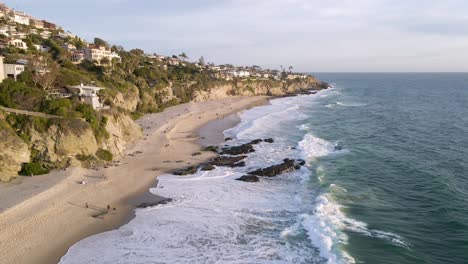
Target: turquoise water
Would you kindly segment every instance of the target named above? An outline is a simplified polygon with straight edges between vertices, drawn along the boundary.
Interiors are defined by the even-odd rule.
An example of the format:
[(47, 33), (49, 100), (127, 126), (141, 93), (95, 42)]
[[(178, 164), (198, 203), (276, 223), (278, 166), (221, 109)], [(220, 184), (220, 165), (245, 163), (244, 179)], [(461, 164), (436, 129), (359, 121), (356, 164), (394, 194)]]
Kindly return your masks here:
[[(259, 138), (274, 138), (275, 143), (259, 143), (245, 161), (247, 167), (235, 168), (219, 167), (212, 171), (200, 171), (190, 176), (162, 175), (152, 193), (172, 198), (173, 202), (155, 207), (137, 210), (135, 219), (119, 229), (90, 237), (74, 245), (60, 263), (256, 263), (274, 264), (291, 263), (339, 264), (344, 263), (468, 263), (468, 74), (318, 74), (319, 79), (333, 83), (333, 88), (316, 94), (275, 99), (268, 105), (254, 108), (241, 114), (241, 123), (224, 134), (235, 139), (225, 144), (237, 145)], [(283, 158), (302, 158), (308, 164), (297, 171), (270, 178), (263, 178), (257, 183), (247, 183), (234, 180), (250, 171), (282, 162)]]
[(367, 223), (369, 229), (388, 230), (402, 237), (406, 245), (392, 244), (377, 238), (350, 231), (345, 231), (349, 238), (346, 248), (357, 262), (372, 263), (468, 263), (468, 74), (317, 74), (320, 79), (334, 83), (340, 94), (322, 99), (313, 109), (314, 116), (307, 120), (316, 135), (330, 141), (337, 141), (350, 151), (345, 155), (325, 158), (319, 161), (325, 167), (323, 187), (334, 183), (346, 189), (346, 193), (335, 194), (336, 201), (344, 206), (343, 210), (349, 217)]

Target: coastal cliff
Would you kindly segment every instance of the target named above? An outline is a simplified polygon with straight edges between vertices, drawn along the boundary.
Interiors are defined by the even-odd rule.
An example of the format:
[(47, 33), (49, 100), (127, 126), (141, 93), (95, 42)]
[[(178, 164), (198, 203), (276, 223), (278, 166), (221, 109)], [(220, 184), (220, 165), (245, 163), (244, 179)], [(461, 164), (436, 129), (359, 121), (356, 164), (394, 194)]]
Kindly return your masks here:
[[(220, 99), (233, 96), (285, 96), (328, 88), (327, 84), (321, 82), (309, 74), (293, 72), (291, 65), (288, 70), (263, 69), (259, 66), (237, 66), (230, 64), (218, 65), (205, 61), (202, 56), (198, 61), (189, 61), (187, 54), (164, 56), (138, 49), (126, 50), (120, 46), (111, 44), (100, 38), (95, 38), (91, 43), (59, 27), (49, 30), (50, 36), (41, 35), (45, 29), (32, 24), (30, 29), (7, 17), (0, 24), (7, 25), (12, 34), (23, 33), (29, 40), (22, 49), (10, 44), (0, 47), (0, 61), (14, 65), (20, 70), (15, 78), (5, 78), (0, 81), (0, 107), (7, 112), (0, 113), (0, 137), (0, 179), (5, 182), (19, 175), (37, 175), (46, 173), (50, 170), (74, 166), (97, 167), (124, 155), (127, 144), (142, 137), (142, 129), (133, 121), (146, 114), (161, 112), (168, 107), (184, 103)], [(102, 54), (99, 58), (91, 58), (81, 55), (97, 53)]]
[[(181, 103), (182, 99), (174, 94), (175, 87), (170, 85), (152, 94), (140, 93), (139, 89), (129, 89), (128, 93), (116, 92), (112, 98), (113, 108), (101, 111), (100, 117), (104, 123), (102, 131), (103, 136), (98, 137), (89, 123), (84, 120), (75, 118), (60, 118), (52, 119), (24, 116), (13, 114), (4, 114), (0, 117), (3, 123), (1, 149), (0, 161), (1, 169), (0, 173), (2, 181), (8, 181), (16, 177), (20, 171), (24, 174), (39, 174), (55, 168), (63, 168), (71, 166), (94, 166), (108, 162), (123, 155), (128, 143), (132, 142), (142, 137), (142, 130), (129, 115), (133, 112), (149, 103), (158, 106), (170, 103), (175, 104)], [(214, 84), (203, 90), (198, 90), (193, 93), (191, 101), (198, 102), (207, 100), (220, 99), (233, 96), (252, 96), (259, 95), (282, 96), (327, 88), (328, 86), (312, 77), (303, 80), (285, 81), (234, 81)], [(24, 171), (24, 164), (38, 164), (44, 171)], [(22, 132), (21, 137), (16, 134), (13, 126)], [(103, 157), (102, 153), (107, 153), (107, 157)], [(159, 101), (155, 101), (156, 95)]]
[(205, 90), (195, 91), (193, 100), (198, 102), (200, 101), (216, 99), (221, 99), (230, 96), (253, 96), (257, 95), (278, 96), (282, 96), (300, 93), (310, 90), (317, 90), (328, 87), (313, 77), (308, 77), (307, 79), (279, 81), (278, 80), (234, 81)]

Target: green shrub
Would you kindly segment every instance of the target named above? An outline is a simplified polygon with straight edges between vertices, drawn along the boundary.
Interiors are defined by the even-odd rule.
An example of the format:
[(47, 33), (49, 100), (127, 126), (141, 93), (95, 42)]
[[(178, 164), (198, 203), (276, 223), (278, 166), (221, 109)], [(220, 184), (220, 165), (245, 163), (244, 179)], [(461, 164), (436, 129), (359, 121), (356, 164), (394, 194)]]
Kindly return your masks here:
[(64, 99), (58, 99), (48, 100), (44, 102), (42, 109), (42, 111), (51, 114), (61, 116), (68, 116), (69, 113), (73, 111), (73, 105), (71, 100), (66, 98), (62, 98)]
[(99, 159), (110, 162), (111, 161), (113, 160), (113, 155), (110, 151), (102, 149), (98, 149), (98, 152), (97, 150), (96, 155)]
[(50, 172), (50, 170), (46, 168), (41, 164), (37, 162), (30, 162), (32, 163), (27, 163), (23, 164), (22, 170), (18, 173), (21, 175), (27, 176), (34, 175), (39, 175), (46, 174)]
[(78, 154), (77, 156), (76, 154), (76, 157), (78, 160), (83, 162), (86, 161), (93, 159), (93, 156), (91, 155)]
[(46, 96), (46, 92), (40, 89), (27, 86), (25, 83), (20, 82), (16, 82), (10, 79), (5, 79), (0, 85), (0, 105), (8, 107), (36, 111), (40, 108), (39, 107)]

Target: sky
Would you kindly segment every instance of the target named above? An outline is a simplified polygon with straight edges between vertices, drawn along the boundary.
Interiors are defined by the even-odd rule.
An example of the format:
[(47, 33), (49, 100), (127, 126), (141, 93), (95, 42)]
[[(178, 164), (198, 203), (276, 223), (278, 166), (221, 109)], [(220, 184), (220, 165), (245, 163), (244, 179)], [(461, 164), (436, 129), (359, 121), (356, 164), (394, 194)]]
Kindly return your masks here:
[(113, 44), (120, 45), (127, 49), (140, 48), (147, 52), (168, 55), (186, 53), (191, 60), (196, 60), (202, 55), (206, 61), (218, 64), (229, 63), (237, 65), (258, 65), (268, 68), (293, 67), (294, 71), (309, 72), (455, 72), (468, 71), (468, 1), (464, 0), (169, 0), (8, 0), (3, 2), (13, 8), (53, 22), (88, 40), (99, 37)]

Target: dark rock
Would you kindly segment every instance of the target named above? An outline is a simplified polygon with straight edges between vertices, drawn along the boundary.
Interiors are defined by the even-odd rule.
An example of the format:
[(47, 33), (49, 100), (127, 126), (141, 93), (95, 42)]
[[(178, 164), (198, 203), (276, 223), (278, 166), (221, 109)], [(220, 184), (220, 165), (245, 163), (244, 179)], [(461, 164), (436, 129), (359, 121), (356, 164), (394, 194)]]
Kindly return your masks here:
[(294, 171), (295, 170), (299, 170), (302, 165), (300, 164), (304, 164), (306, 163), (302, 160), (283, 159), (283, 163), (275, 165), (269, 167), (256, 170), (248, 173), (250, 175), (262, 176), (269, 177), (273, 177), (282, 174)]
[(229, 141), (233, 139), (231, 137), (227, 137), (226, 139), (225, 137), (225, 141)]
[(201, 168), (202, 171), (210, 171), (215, 169), (215, 166), (214, 166), (210, 164), (204, 164), (206, 165), (202, 165)]
[(259, 182), (259, 178), (257, 176), (253, 175), (246, 175), (236, 179), (237, 180), (247, 182)]
[(241, 161), (247, 157), (247, 156), (243, 155), (245, 156), (236, 156), (232, 157), (228, 156), (220, 156), (215, 158), (211, 160), (208, 164), (215, 166), (235, 167), (240, 167), (245, 166), (245, 163), (243, 161), (241, 165)]
[(239, 162), (232, 165), (231, 167), (245, 167), (246, 165), (244, 161), (240, 162)]
[(273, 143), (274, 141), (274, 139), (272, 138), (267, 138), (269, 139), (265, 139), (262, 141), (269, 143)]
[(223, 148), (221, 154), (224, 155), (240, 155), (250, 153), (255, 151), (254, 147), (249, 143), (238, 146), (236, 146)]
[(173, 172), (174, 175), (182, 176), (196, 173), (197, 171), (197, 167), (193, 166), (191, 166), (186, 168)]
[(193, 156), (198, 156), (202, 154), (201, 152), (196, 152), (191, 155)]
[(209, 151), (217, 153), (218, 151), (218, 147), (216, 146), (208, 146), (204, 148), (203, 151)]
[(247, 143), (253, 145), (258, 144), (264, 141), (261, 139), (256, 139), (254, 140), (253, 140), (249, 143)]
[(165, 198), (163, 199), (158, 201), (152, 202), (145, 202), (141, 203), (135, 207), (139, 208), (143, 208), (152, 207), (163, 204), (166, 204), (172, 201), (173, 200), (169, 198)]
[(334, 148), (335, 151), (339, 151), (343, 149), (342, 146), (336, 145)]
[(298, 165), (303, 166), (306, 164), (305, 160), (299, 159), (297, 160), (296, 160), (298, 164)]

